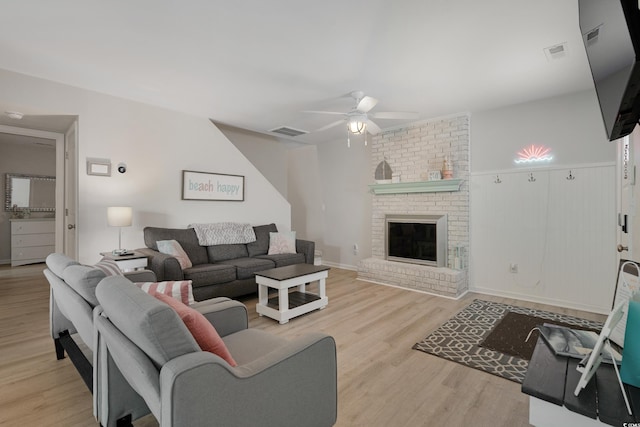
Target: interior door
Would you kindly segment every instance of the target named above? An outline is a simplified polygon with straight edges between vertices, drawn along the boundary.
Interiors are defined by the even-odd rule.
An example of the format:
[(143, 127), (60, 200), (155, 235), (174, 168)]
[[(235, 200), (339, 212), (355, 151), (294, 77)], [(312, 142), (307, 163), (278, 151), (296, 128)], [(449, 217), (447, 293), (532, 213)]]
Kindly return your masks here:
[(77, 136), (77, 120), (69, 129), (65, 135), (65, 160), (64, 169), (65, 173), (64, 206), (64, 213), (65, 217), (64, 224), (64, 253), (72, 259), (77, 259), (77, 235), (76, 230), (77, 202), (77, 171), (76, 158)]
[(640, 198), (640, 186), (636, 184), (637, 176), (637, 165), (640, 165), (640, 127), (636, 126), (634, 132), (627, 137), (620, 139), (618, 143), (617, 169), (618, 173), (618, 244), (617, 248), (619, 259), (626, 259), (640, 261), (640, 215), (638, 211), (638, 202)]

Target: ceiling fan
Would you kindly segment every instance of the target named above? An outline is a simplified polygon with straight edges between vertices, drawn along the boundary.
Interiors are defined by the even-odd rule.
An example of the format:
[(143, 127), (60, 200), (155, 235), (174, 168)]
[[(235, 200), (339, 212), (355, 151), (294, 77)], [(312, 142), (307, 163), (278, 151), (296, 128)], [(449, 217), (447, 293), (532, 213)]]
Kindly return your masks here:
[(373, 113), (369, 112), (379, 103), (377, 99), (369, 96), (365, 96), (362, 91), (354, 91), (349, 94), (355, 101), (355, 106), (348, 112), (320, 111), (304, 111), (307, 113), (312, 113), (344, 116), (341, 119), (315, 130), (315, 132), (320, 132), (332, 128), (341, 124), (346, 123), (347, 127), (347, 142), (350, 147), (350, 134), (365, 134), (365, 146), (367, 143), (366, 136), (367, 132), (373, 135), (380, 133), (381, 129), (371, 118), (382, 119), (414, 119), (418, 118), (418, 113), (410, 112), (379, 112)]

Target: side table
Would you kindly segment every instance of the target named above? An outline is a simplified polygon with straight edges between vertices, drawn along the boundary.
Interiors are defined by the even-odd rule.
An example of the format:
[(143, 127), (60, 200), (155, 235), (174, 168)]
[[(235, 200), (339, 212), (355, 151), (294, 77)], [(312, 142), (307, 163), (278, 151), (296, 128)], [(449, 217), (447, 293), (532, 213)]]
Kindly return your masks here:
[(140, 269), (145, 269), (148, 264), (148, 259), (146, 255), (139, 252), (133, 251), (125, 255), (115, 255), (110, 252), (101, 252), (100, 255), (107, 259), (115, 261), (119, 269), (124, 272), (128, 271), (132, 271)]

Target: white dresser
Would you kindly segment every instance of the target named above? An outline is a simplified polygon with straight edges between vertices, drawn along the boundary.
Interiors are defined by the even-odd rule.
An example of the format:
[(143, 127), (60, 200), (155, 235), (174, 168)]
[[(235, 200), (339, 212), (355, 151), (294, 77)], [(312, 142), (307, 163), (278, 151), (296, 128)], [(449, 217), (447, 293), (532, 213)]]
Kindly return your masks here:
[(11, 265), (15, 266), (43, 262), (47, 256), (55, 251), (55, 218), (35, 218), (31, 219), (11, 219)]

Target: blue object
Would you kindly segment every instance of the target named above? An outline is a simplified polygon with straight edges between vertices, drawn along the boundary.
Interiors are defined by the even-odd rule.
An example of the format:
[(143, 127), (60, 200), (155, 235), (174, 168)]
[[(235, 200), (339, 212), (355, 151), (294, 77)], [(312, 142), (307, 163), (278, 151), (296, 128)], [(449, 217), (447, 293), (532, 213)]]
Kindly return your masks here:
[(626, 325), (624, 346), (622, 354), (622, 362), (620, 370), (620, 375), (622, 382), (636, 387), (640, 387), (640, 340), (638, 336), (640, 332), (640, 303), (630, 299), (627, 315), (627, 321)]

